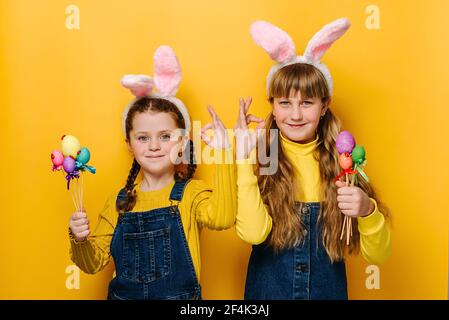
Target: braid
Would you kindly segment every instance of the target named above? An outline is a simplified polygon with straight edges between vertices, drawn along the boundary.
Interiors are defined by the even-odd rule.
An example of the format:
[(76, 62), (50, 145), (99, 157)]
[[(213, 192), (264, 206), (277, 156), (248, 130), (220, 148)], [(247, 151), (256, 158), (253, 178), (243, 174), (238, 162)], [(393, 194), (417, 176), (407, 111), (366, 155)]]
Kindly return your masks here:
[(193, 140), (189, 140), (189, 150), (190, 148), (189, 161), (190, 159), (187, 170), (186, 179), (187, 180), (192, 178), (196, 170), (197, 166), (195, 157), (194, 152)]
[(187, 167), (183, 164), (179, 165), (178, 168), (183, 168), (177, 170), (174, 177), (176, 181), (181, 181), (188, 180), (192, 178), (196, 170), (197, 165), (196, 164), (194, 155), (193, 144), (192, 140), (189, 140), (189, 144), (186, 147), (184, 151), (184, 155), (188, 150), (189, 152), (189, 157), (187, 158), (188, 162)]
[(138, 162), (134, 159), (133, 163), (128, 176), (125, 188), (126, 196), (125, 200), (120, 200), (117, 205), (117, 212), (122, 213), (127, 212), (132, 210), (136, 203), (137, 197), (135, 190), (133, 191), (135, 185), (134, 183), (136, 179), (141, 167)]

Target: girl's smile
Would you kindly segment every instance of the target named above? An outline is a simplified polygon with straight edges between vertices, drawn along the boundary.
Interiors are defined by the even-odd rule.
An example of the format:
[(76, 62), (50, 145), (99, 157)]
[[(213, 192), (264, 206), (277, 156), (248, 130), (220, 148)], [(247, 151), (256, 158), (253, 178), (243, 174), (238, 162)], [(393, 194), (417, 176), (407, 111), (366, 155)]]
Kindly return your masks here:
[(288, 123), (286, 124), (293, 128), (301, 128), (306, 125), (307, 125), (306, 123), (300, 124), (292, 124)]
[(154, 159), (158, 159), (163, 157), (166, 155), (148, 155), (146, 156), (145, 157), (145, 158)]

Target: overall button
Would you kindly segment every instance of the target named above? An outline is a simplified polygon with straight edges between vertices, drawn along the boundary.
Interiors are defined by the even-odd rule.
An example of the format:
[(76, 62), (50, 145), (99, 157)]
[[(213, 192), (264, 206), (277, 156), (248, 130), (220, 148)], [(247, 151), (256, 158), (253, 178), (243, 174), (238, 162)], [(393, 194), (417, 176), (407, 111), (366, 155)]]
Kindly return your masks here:
[(303, 214), (305, 214), (309, 213), (309, 207), (305, 206), (303, 206), (301, 211), (302, 211)]
[(298, 263), (296, 267), (297, 270), (303, 273), (307, 273), (308, 271), (308, 266), (307, 264), (299, 263)]

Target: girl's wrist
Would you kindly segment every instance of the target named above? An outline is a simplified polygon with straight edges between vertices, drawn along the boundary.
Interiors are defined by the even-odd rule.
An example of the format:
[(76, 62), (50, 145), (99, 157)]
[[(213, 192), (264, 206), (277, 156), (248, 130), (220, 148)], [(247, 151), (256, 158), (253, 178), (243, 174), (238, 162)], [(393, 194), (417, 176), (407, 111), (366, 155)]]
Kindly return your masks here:
[(374, 213), (375, 209), (375, 204), (374, 206), (373, 200), (372, 202), (370, 198), (369, 201), (369, 205), (368, 209), (366, 213), (362, 215), (359, 216), (364, 217), (366, 217)]

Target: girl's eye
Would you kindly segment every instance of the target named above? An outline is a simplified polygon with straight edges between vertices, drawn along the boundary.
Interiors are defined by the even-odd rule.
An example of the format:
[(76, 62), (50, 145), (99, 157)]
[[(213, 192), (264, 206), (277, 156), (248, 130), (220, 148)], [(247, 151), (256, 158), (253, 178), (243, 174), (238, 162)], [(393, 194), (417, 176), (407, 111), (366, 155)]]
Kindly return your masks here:
[(149, 137), (147, 136), (139, 136), (138, 139), (139, 141), (144, 142), (148, 141)]
[(302, 104), (306, 106), (309, 106), (313, 104), (312, 101), (303, 101)]
[(285, 105), (283, 106), (289, 105), (289, 101), (283, 100), (278, 103), (281, 105)]
[(160, 139), (163, 141), (169, 141), (171, 137), (169, 134), (164, 134), (160, 136)]

